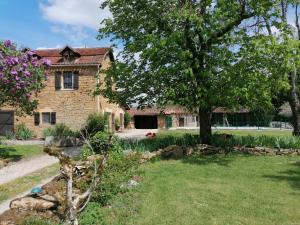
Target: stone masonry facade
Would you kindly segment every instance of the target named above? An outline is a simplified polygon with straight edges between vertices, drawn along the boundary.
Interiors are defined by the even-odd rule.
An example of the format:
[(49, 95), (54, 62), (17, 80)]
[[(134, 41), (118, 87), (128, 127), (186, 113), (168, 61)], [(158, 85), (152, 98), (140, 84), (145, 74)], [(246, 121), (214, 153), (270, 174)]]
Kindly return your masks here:
[[(100, 69), (105, 69), (109, 67), (111, 62), (111, 58), (108, 54), (104, 54), (99, 63), (55, 63), (49, 70), (49, 76), (45, 87), (38, 96), (39, 104), (35, 114), (38, 114), (39, 123), (37, 123), (35, 116), (28, 116), (22, 117), (15, 115), (14, 118), (14, 129), (19, 124), (23, 123), (34, 132), (37, 137), (42, 137), (43, 130), (56, 124), (63, 123), (74, 130), (79, 130), (83, 125), (90, 114), (95, 113), (107, 113), (109, 116), (109, 126), (111, 130), (114, 130), (115, 119), (118, 119), (121, 123), (121, 130), (123, 126), (124, 110), (120, 107), (118, 105), (109, 103), (108, 100), (101, 96), (94, 96), (92, 93), (99, 81), (96, 75), (97, 75)], [(63, 75), (65, 71), (78, 73), (78, 87), (75, 89), (56, 89), (56, 78), (55, 74), (59, 72)], [(52, 114), (55, 114), (55, 123), (46, 120), (52, 117)], [(100, 83), (104, 78), (105, 74), (100, 74)], [(64, 81), (62, 79), (62, 86)]]

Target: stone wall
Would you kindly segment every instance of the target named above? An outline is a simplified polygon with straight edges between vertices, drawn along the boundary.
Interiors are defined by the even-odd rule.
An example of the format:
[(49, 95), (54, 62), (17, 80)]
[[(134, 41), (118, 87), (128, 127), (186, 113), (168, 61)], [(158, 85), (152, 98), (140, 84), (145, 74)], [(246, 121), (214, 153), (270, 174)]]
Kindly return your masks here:
[(193, 154), (209, 155), (220, 154), (227, 154), (231, 152), (260, 156), (300, 156), (300, 149), (275, 149), (264, 147), (246, 148), (248, 147), (236, 147), (228, 149), (224, 149), (224, 148), (207, 145), (201, 144), (197, 144), (199, 145), (185, 147), (185, 146), (172, 145), (154, 152), (146, 152), (142, 154), (141, 158), (142, 162), (144, 162), (156, 157), (167, 158), (172, 158), (179, 159), (185, 156), (189, 156)]

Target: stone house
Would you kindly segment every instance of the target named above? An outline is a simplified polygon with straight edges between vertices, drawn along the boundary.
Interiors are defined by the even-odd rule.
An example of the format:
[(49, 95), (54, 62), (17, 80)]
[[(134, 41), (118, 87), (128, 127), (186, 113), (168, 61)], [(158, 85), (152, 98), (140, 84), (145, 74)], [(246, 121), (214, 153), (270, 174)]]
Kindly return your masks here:
[(45, 58), (50, 60), (52, 65), (48, 72), (49, 74), (46, 86), (38, 95), (39, 105), (33, 116), (28, 116), (22, 117), (15, 115), (14, 110), (6, 109), (1, 109), (0, 114), (0, 133), (4, 134), (9, 131), (14, 130), (18, 124), (23, 123), (35, 133), (40, 138), (44, 129), (53, 126), (58, 123), (64, 123), (72, 129), (77, 130), (81, 128), (90, 113), (107, 113), (109, 117), (109, 125), (110, 130), (114, 130), (116, 118), (120, 121), (121, 127), (123, 129), (124, 111), (119, 105), (109, 103), (108, 100), (101, 96), (94, 96), (92, 93), (98, 83), (104, 80), (104, 74), (101, 74), (102, 69), (108, 68), (113, 60), (113, 55), (110, 48), (72, 48), (67, 46), (62, 49), (53, 49), (37, 50), (36, 53), (39, 58)]
[[(199, 127), (199, 118), (197, 112), (192, 112), (182, 107), (172, 105), (160, 108), (156, 107), (147, 108), (140, 110), (135, 108), (131, 108), (128, 112), (132, 118), (132, 123), (131, 127), (138, 129), (158, 129), (181, 128), (186, 128)], [(215, 126), (246, 126), (253, 125), (249, 122), (251, 119), (251, 112), (246, 109), (237, 110), (233, 112), (228, 110), (224, 107), (218, 107), (213, 111), (212, 120), (212, 124)]]
[(191, 127), (195, 127), (199, 126), (198, 116), (197, 113), (193, 113), (182, 107), (174, 106), (167, 106), (162, 108), (155, 107), (147, 108), (140, 110), (135, 108), (131, 108), (128, 112), (132, 118), (132, 123), (131, 127), (138, 129), (157, 129), (170, 128)]

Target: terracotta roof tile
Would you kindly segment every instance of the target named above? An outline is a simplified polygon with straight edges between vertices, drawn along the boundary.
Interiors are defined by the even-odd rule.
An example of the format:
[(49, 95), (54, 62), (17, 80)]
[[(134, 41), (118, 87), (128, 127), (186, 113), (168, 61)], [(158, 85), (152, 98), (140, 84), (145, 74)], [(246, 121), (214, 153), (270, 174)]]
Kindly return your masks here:
[[(132, 108), (127, 112), (132, 116), (136, 116), (157, 115), (166, 114), (164, 115), (179, 114), (198, 114), (196, 113), (197, 112), (193, 113), (183, 107), (175, 106), (167, 106), (163, 108), (154, 107), (150, 108), (146, 108), (142, 110), (136, 109), (137, 108)], [(234, 111), (226, 109), (225, 107), (218, 107), (212, 112), (217, 113), (247, 113), (251, 112), (247, 109), (242, 109)]]
[[(74, 64), (101, 64), (105, 56), (110, 50), (110, 48), (102, 48), (96, 47), (98, 48), (70, 48), (73, 50), (77, 53), (79, 54), (79, 56), (76, 60), (71, 63)], [(62, 56), (60, 53), (66, 48), (61, 48), (63, 49), (50, 49), (36, 50), (36, 54), (41, 57), (44, 58), (49, 59), (53, 65), (62, 65), (67, 64), (63, 62), (63, 60)]]

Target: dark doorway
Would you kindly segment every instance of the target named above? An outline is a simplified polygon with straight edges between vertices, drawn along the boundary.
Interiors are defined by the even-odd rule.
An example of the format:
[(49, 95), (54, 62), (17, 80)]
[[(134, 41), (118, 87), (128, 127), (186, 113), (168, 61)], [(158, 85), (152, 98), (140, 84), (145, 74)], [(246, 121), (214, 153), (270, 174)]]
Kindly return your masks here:
[(0, 134), (3, 135), (7, 134), (8, 133), (13, 131), (14, 125), (14, 112), (12, 111), (0, 111)]
[(135, 116), (134, 118), (135, 124), (135, 128), (138, 129), (157, 129), (158, 127), (158, 120), (157, 116)]

